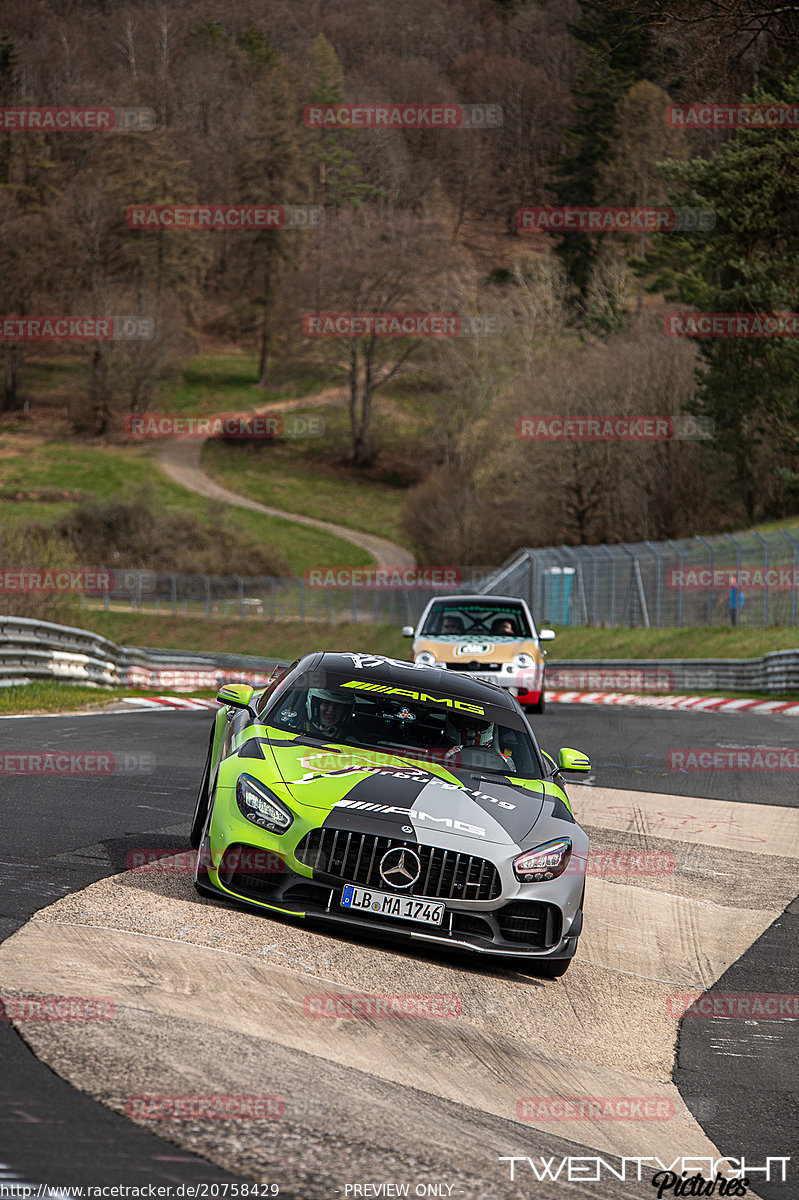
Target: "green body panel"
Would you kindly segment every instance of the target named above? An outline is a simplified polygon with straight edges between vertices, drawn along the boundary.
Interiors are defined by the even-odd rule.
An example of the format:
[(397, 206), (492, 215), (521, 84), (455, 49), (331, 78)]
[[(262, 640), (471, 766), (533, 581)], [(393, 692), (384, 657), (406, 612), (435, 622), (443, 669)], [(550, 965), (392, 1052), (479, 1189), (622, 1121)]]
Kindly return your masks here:
[[(341, 745), (340, 751), (296, 743), (296, 734), (254, 722), (245, 726), (233, 737), (228, 755), (219, 765), (210, 835), (211, 862), (217, 865), (226, 848), (234, 842), (255, 846), (277, 853), (296, 874), (312, 878), (312, 870), (294, 857), (295, 848), (310, 830), (321, 827), (334, 806), (346, 797), (354, 785), (384, 767), (399, 771), (404, 767), (420, 769), (455, 786), (463, 786), (456, 776), (440, 763)], [(294, 813), (294, 821), (285, 834), (270, 833), (248, 821), (241, 813), (236, 802), (235, 785), (242, 771), (265, 784)], [(553, 780), (524, 779), (509, 774), (508, 781), (531, 792), (559, 799), (572, 811), (568, 796)], [(227, 721), (222, 713), (217, 716), (214, 761), (218, 757), (226, 732)], [(264, 757), (242, 756), (237, 752), (248, 743)], [(208, 867), (217, 882), (216, 871)]]

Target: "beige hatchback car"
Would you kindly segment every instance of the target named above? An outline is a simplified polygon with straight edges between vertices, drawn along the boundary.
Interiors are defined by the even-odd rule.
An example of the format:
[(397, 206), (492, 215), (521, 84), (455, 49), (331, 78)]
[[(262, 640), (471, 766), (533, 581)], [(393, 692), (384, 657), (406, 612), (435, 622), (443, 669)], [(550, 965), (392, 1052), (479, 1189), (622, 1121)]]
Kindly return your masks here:
[(519, 598), (478, 595), (435, 597), (427, 605), (416, 628), (409, 626), (403, 628), (404, 636), (414, 638), (411, 659), (418, 664), (466, 673), (473, 677), (508, 689), (522, 705), (534, 712), (543, 713), (545, 708), (545, 652), (541, 643), (554, 640), (556, 635), (552, 629), (537, 629), (527, 604)]

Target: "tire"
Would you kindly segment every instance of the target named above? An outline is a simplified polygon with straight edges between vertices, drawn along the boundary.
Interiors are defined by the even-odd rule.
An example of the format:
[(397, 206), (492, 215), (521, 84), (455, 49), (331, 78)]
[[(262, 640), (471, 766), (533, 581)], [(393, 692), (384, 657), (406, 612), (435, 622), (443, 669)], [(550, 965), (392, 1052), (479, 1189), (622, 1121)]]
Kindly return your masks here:
[(198, 851), (208, 812), (210, 775), (211, 759), (214, 735), (213, 730), (211, 736), (201, 782), (196, 803), (190, 834), (190, 846)]
[(538, 701), (534, 704), (527, 706), (529, 711), (536, 714), (543, 714), (546, 710), (546, 705), (544, 689), (542, 684), (542, 687), (540, 697)]

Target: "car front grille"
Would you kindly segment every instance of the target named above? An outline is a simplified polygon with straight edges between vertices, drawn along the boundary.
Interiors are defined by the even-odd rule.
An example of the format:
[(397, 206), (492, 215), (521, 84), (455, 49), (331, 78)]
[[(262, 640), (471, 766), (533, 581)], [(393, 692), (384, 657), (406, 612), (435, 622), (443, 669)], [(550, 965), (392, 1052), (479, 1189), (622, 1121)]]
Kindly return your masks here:
[(408, 892), (415, 895), (441, 899), (488, 901), (498, 898), (501, 890), (500, 878), (495, 866), (487, 860), (467, 854), (387, 837), (333, 829), (316, 829), (308, 833), (295, 850), (296, 859), (314, 870), (314, 876), (382, 889), (387, 887), (379, 872), (380, 861), (388, 850), (395, 847), (404, 847), (416, 854), (421, 861), (421, 871), (418, 881)]
[(560, 910), (553, 905), (544, 902), (526, 901), (514, 901), (495, 911), (494, 914), (502, 937), (508, 941), (524, 943), (532, 947), (543, 949), (553, 946), (560, 940), (562, 924)]
[(502, 663), (480, 663), (475, 661), (467, 663), (460, 661), (456, 663), (452, 662), (446, 662), (446, 668), (453, 671), (470, 672), (478, 671), (483, 672), (498, 672), (502, 670)]

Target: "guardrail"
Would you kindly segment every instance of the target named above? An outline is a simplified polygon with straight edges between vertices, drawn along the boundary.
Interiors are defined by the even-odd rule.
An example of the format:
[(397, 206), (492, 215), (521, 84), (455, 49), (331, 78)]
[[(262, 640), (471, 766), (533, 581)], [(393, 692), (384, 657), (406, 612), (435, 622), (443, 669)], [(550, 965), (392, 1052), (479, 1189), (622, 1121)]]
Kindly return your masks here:
[(285, 661), (251, 656), (120, 646), (90, 631), (22, 617), (0, 617), (0, 686), (28, 683), (37, 680), (53, 680), (99, 687), (162, 688), (178, 691), (213, 689), (228, 681), (248, 682), (256, 686), (265, 686), (276, 668), (285, 665)]
[(621, 692), (761, 692), (775, 695), (799, 691), (799, 648), (770, 653), (758, 659), (573, 660), (547, 663), (547, 688), (551, 690)]
[[(120, 646), (91, 631), (20, 617), (0, 617), (0, 687), (45, 679), (102, 687), (167, 688), (176, 691), (212, 689), (228, 681), (250, 682), (253, 686), (265, 686), (276, 668), (287, 665), (284, 660), (251, 656)], [(547, 665), (547, 688), (560, 691), (683, 692), (698, 691), (784, 693), (799, 692), (799, 648), (770, 653), (759, 659), (564, 660)]]

